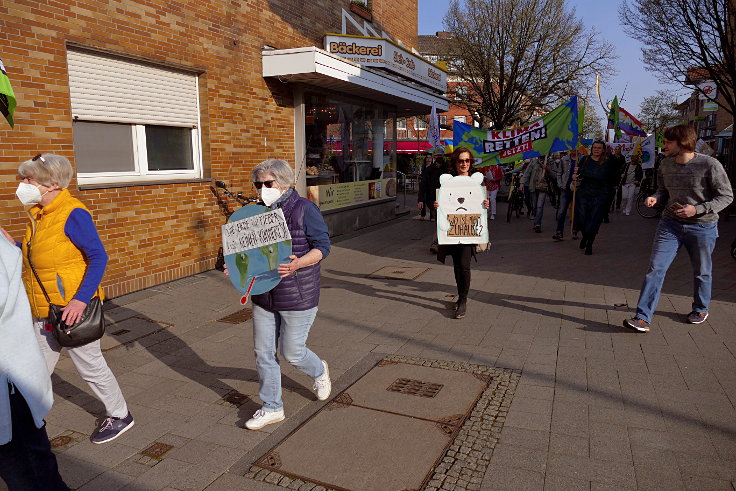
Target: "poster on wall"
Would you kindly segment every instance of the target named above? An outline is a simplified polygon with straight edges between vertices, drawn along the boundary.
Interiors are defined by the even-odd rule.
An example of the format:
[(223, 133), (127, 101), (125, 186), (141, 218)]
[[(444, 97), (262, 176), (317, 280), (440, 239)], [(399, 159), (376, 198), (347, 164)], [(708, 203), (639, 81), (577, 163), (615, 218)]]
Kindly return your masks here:
[(240, 303), (246, 303), (248, 295), (260, 294), (271, 290), (279, 283), (281, 278), (277, 271), (278, 265), (289, 263), (292, 252), (292, 243), (290, 234), (282, 209), (272, 210), (262, 205), (249, 205), (239, 209), (230, 216), (228, 223), (222, 226), (222, 239), (223, 253), (230, 280), (235, 288), (245, 295)]
[(440, 175), (440, 188), (438, 193), (437, 226), (438, 244), (484, 244), (488, 242), (487, 211), (482, 205), (487, 196), (483, 184), (483, 176), (479, 171), (470, 176), (453, 176), (449, 174)]
[(377, 180), (360, 181), (332, 184), (327, 184), (316, 186), (309, 186), (307, 189), (307, 197), (319, 207), (321, 211), (326, 211), (358, 204), (380, 199), (391, 198), (396, 196), (396, 179), (379, 179)]

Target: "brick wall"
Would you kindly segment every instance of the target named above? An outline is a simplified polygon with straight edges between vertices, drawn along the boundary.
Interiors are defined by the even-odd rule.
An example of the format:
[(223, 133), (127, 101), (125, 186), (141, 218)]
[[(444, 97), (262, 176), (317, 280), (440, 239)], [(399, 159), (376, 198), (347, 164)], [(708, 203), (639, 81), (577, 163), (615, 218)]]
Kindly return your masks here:
[[(166, 0), (6, 0), (0, 4), (0, 51), (18, 101), (15, 130), (0, 122), (0, 224), (19, 239), (27, 221), (15, 196), (17, 165), (40, 151), (64, 154), (75, 165), (66, 60), (67, 45), (71, 43), (162, 64), (169, 64), (201, 71), (202, 149), (206, 178), (226, 180), (232, 189), (255, 193), (249, 186), (249, 170), (266, 157), (280, 157), (294, 163), (294, 116), (291, 86), (261, 78), (261, 50), (264, 45), (284, 48), (322, 44), (324, 32), (339, 32), (341, 8), (348, 8), (348, 1), (224, 0), (176, 1)], [(219, 227), (224, 221), (207, 181), (80, 190), (74, 180), (69, 190), (90, 208), (111, 259), (103, 283), (110, 298), (212, 268), (220, 240)], [(416, 38), (416, 1), (399, 0), (394, 11), (387, 1), (377, 16), (387, 22), (383, 28), (408, 44)]]

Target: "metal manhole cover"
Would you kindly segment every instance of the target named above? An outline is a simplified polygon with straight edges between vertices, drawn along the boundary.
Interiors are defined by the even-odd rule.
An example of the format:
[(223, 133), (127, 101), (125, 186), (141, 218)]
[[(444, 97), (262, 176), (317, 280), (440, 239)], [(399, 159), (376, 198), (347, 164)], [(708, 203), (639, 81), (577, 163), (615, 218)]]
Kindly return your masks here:
[(235, 312), (220, 319), (218, 319), (218, 322), (237, 324), (242, 323), (252, 318), (252, 313), (251, 309), (246, 308)]
[(443, 386), (443, 384), (439, 384), (404, 378), (399, 378), (390, 385), (386, 390), (415, 396), (431, 398), (435, 397)]
[(367, 276), (371, 278), (393, 279), (414, 280), (430, 269), (428, 268), (414, 267), (386, 266)]
[(147, 448), (140, 452), (140, 455), (156, 459), (160, 459), (169, 451), (175, 447), (171, 445), (159, 442), (155, 442)]

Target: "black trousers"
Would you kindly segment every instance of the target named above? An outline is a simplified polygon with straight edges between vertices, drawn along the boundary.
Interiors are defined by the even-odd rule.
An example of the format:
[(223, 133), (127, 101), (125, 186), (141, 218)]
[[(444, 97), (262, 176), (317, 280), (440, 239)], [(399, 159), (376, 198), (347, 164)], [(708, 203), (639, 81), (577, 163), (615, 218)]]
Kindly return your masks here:
[(601, 224), (606, 214), (611, 201), (609, 195), (587, 196), (580, 194), (576, 197), (576, 209), (575, 228), (582, 232), (584, 237), (591, 239), (598, 233)]
[(0, 446), (0, 475), (11, 491), (68, 491), (69, 489), (63, 481), (59, 473), (56, 458), (50, 447), (45, 425), (41, 428), (36, 428), (30, 409), (19, 391), (15, 390), (14, 394), (10, 393), (10, 402), (12, 425), (12, 440), (6, 444)]
[(470, 266), (473, 250), (476, 245), (468, 244), (459, 244), (455, 245), (447, 246), (450, 250), (450, 254), (453, 260), (454, 273), (456, 282), (459, 300), (463, 300), (467, 299), (471, 278), (471, 271)]

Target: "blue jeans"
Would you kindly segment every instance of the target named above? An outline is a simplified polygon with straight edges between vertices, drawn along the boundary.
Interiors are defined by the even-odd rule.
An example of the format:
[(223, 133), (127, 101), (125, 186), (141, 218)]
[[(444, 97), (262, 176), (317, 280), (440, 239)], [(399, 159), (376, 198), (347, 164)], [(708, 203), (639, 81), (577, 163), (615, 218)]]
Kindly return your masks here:
[(556, 232), (563, 236), (564, 233), (564, 228), (568, 213), (568, 208), (572, 200), (572, 192), (568, 189), (563, 189), (560, 194), (560, 205), (558, 211), (556, 230)]
[(694, 289), (692, 310), (696, 312), (707, 312), (711, 297), (712, 283), (712, 254), (718, 235), (717, 222), (699, 223), (683, 223), (671, 218), (666, 217), (661, 219), (655, 233), (649, 268), (644, 280), (637, 306), (637, 317), (650, 322), (659, 300), (665, 275), (681, 246), (685, 246), (690, 258), (694, 276)]
[(324, 368), (319, 357), (305, 346), (310, 329), (317, 313), (318, 307), (303, 311), (288, 311), (272, 312), (253, 304), (254, 342), (256, 361), (256, 367), (259, 377), (259, 396), (263, 404), (263, 409), (267, 411), (275, 411), (283, 407), (282, 396), (281, 375), (277, 350), (280, 344), (281, 354), (285, 360), (310, 377), (315, 378), (323, 374)]
[(535, 193), (535, 209), (534, 213), (535, 215), (534, 226), (541, 226), (545, 202), (547, 196), (547, 192), (538, 190)]

